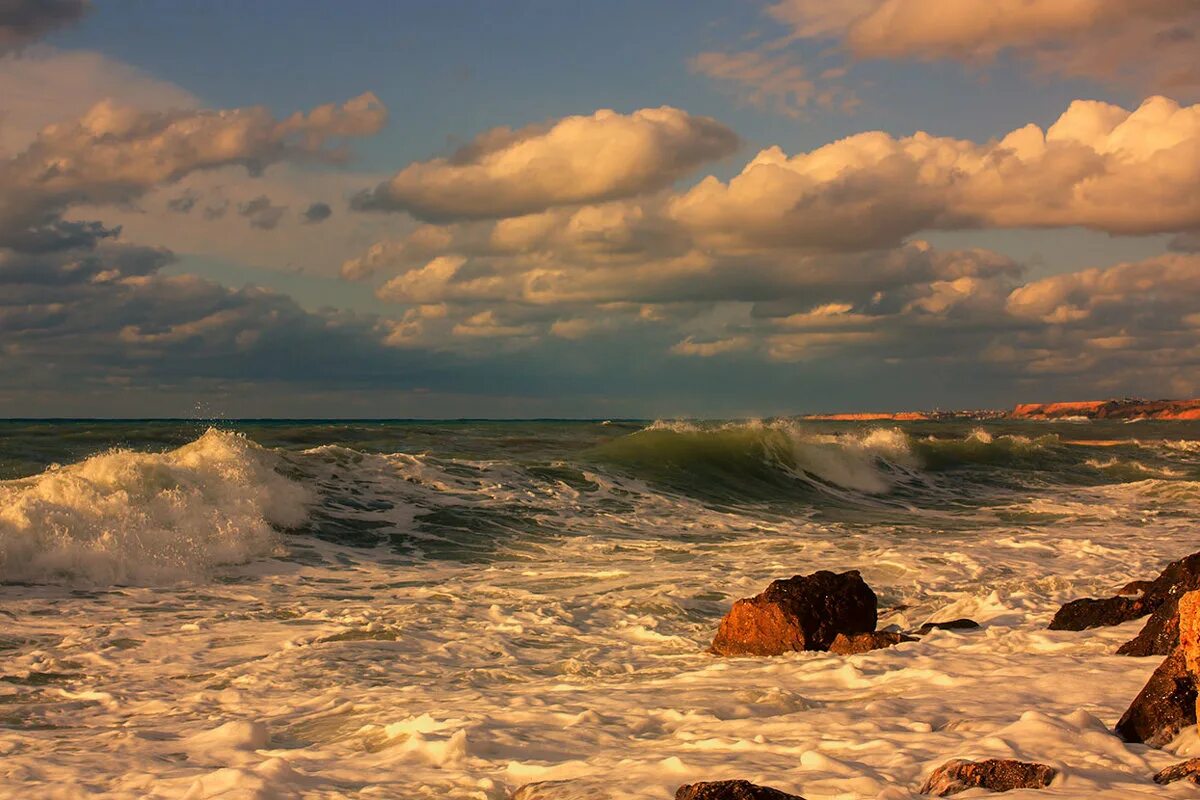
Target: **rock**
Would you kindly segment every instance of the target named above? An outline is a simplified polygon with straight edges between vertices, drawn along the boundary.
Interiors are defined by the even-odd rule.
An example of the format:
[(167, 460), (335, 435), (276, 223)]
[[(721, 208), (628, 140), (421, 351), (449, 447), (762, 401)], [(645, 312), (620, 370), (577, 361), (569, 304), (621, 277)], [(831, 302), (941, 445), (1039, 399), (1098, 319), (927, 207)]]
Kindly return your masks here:
[(1084, 598), (1072, 601), (1062, 606), (1055, 615), (1048, 627), (1053, 630), (1079, 631), (1091, 628), (1117, 625), (1149, 614), (1139, 594), (1137, 598), (1119, 596), (1103, 599)]
[(829, 647), (830, 652), (845, 656), (852, 655), (894, 646), (902, 642), (917, 641), (915, 638), (898, 632), (877, 631), (867, 633), (847, 634), (839, 633)]
[(1153, 585), (1154, 581), (1142, 580), (1135, 580), (1126, 584), (1118, 591), (1118, 595), (1125, 596), (1140, 596), (1146, 593)]
[(1200, 758), (1194, 758), (1166, 768), (1157, 773), (1153, 778), (1154, 782), (1161, 784), (1166, 784), (1185, 779), (1194, 784), (1200, 785)]
[(1179, 646), (1183, 653), (1185, 661), (1185, 667), (1189, 674), (1195, 679), (1200, 675), (1200, 591), (1194, 591), (1184, 594), (1178, 601)]
[(1165, 655), (1170, 654), (1178, 643), (1179, 631), (1177, 614), (1179, 598), (1186, 593), (1200, 588), (1200, 553), (1195, 553), (1168, 565), (1146, 590), (1142, 602), (1150, 607), (1152, 613), (1141, 631), (1135, 638), (1124, 644), (1117, 650), (1118, 654), (1134, 656)]
[(1024, 762), (1006, 759), (991, 759), (978, 762), (956, 759), (946, 763), (932, 773), (920, 789), (921, 794), (944, 796), (955, 794), (973, 788), (983, 788), (997, 792), (1028, 788), (1043, 788), (1049, 785), (1057, 773), (1055, 769), (1043, 764)]
[(827, 571), (819, 571), (809, 575), (774, 581), (759, 595), (737, 601), (722, 620), (710, 649), (716, 655), (733, 656), (748, 655), (767, 656), (802, 650), (827, 650), (839, 633), (853, 634), (873, 632), (877, 622), (877, 598), (856, 570), (838, 574)]
[(957, 630), (976, 629), (981, 627), (978, 623), (973, 620), (965, 618), (962, 618), (953, 620), (940, 622), (926, 622), (913, 632), (917, 635), (925, 635), (935, 629), (950, 630)]
[(1124, 655), (1141, 656), (1170, 654), (1178, 642), (1177, 607), (1178, 598), (1189, 591), (1200, 589), (1200, 552), (1171, 563), (1152, 581), (1133, 581), (1122, 588), (1117, 596), (1105, 599), (1088, 598), (1072, 601), (1059, 609), (1049, 627), (1054, 630), (1078, 630), (1120, 624), (1149, 614), (1149, 618), (1138, 636), (1121, 646), (1117, 652)]
[(581, 785), (577, 781), (563, 780), (561, 781), (543, 781), (522, 785), (513, 792), (509, 800), (609, 800), (611, 794), (604, 789), (593, 786)]
[(1160, 747), (1170, 742), (1185, 728), (1196, 723), (1196, 683), (1186, 669), (1182, 648), (1178, 648), (1162, 662), (1117, 724), (1116, 731), (1126, 742), (1140, 742), (1155, 747)]
[(703, 782), (680, 786), (675, 793), (675, 800), (805, 800), (801, 797), (768, 787), (759, 786), (744, 780), (725, 780), (727, 781)]

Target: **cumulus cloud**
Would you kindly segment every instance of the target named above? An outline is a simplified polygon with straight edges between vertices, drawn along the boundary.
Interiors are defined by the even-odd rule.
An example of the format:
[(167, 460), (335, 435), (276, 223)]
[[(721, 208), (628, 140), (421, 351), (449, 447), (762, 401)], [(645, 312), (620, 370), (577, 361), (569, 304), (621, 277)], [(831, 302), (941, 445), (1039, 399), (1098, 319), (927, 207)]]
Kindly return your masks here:
[(982, 64), (1008, 54), (1046, 74), (1131, 83), (1143, 89), (1172, 91), (1200, 88), (1200, 65), (1195, 56), (1200, 20), (1200, 7), (1192, 0), (931, 0), (843, 0), (834, 4), (819, 0), (783, 0), (770, 7), (769, 14), (790, 26), (796, 38), (838, 41), (856, 58), (914, 59), (923, 61), (948, 60)]
[(3, 0), (0, 4), (0, 56), (19, 49), (41, 38), (56, 29), (73, 24), (83, 17), (90, 4), (87, 0)]
[(1153, 96), (1132, 112), (1111, 104), (1078, 100), (1046, 131), (1030, 124), (994, 141), (980, 143), (920, 133), (898, 139), (882, 132), (861, 133), (791, 158), (776, 146), (762, 151), (728, 183), (711, 176), (670, 203), (669, 214), (705, 240), (727, 246), (767, 245), (781, 247), (807, 246), (842, 249), (890, 245), (921, 230), (990, 227), (999, 228), (1080, 226), (1115, 234), (1143, 234), (1171, 232), (1200, 226), (1200, 197), (1193, 188), (1200, 183), (1200, 106), (1181, 107), (1169, 99)]
[(622, 114), (603, 109), (588, 116), (566, 117), (552, 124), (516, 130), (501, 127), (485, 133), (450, 157), (411, 164), (389, 180), (353, 199), (355, 209), (404, 211), (428, 221), (514, 217), (566, 205), (596, 202), (635, 195), (666, 186), (704, 163), (731, 154), (739, 144), (737, 135), (711, 118), (692, 115), (667, 106)]

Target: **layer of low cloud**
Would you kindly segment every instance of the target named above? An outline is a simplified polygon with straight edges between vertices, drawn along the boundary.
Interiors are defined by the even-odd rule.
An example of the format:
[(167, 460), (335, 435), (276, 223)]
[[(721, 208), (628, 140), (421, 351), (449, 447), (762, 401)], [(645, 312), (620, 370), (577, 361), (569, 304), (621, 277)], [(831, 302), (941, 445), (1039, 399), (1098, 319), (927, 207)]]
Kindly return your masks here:
[(590, 115), (567, 117), (548, 125), (515, 130), (499, 128), (486, 132), (451, 157), (413, 163), (388, 180), (356, 198), (354, 205), (361, 210), (405, 211), (420, 219), (436, 221), (509, 217), (542, 211), (553, 207), (595, 202), (631, 196), (666, 186), (705, 163), (731, 154), (738, 146), (738, 137), (727, 127), (710, 118), (691, 115), (677, 108), (661, 107), (621, 114), (605, 109)]
[(983, 65), (1005, 55), (1029, 64), (1042, 74), (1128, 84), (1142, 90), (1178, 92), (1200, 88), (1200, 62), (1196, 59), (1197, 31), (1200, 27), (1200, 7), (1192, 0), (847, 0), (831, 3), (824, 0), (782, 0), (770, 7), (769, 14), (791, 27), (794, 38), (839, 42), (856, 59), (910, 59), (924, 61), (950, 60)]

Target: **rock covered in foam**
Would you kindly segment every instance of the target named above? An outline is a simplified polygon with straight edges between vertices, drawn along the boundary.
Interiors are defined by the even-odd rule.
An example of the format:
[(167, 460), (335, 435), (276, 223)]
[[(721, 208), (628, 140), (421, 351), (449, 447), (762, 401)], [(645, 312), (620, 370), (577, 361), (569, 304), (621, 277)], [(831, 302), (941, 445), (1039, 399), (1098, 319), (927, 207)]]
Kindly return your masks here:
[(577, 781), (565, 780), (557, 781), (541, 781), (522, 785), (513, 792), (508, 800), (609, 800), (609, 793), (605, 790), (590, 786), (579, 786)]
[(835, 654), (847, 656), (895, 646), (902, 642), (917, 641), (916, 638), (897, 632), (881, 631), (852, 634), (838, 633), (828, 649)]
[(1001, 792), (1019, 789), (1036, 789), (1048, 787), (1058, 772), (1048, 765), (1007, 759), (990, 759), (978, 762), (959, 759), (955, 759), (944, 764), (932, 773), (919, 790), (922, 795), (947, 796), (975, 788), (981, 788), (996, 792)]
[(760, 595), (738, 600), (721, 622), (710, 649), (714, 654), (728, 656), (772, 656), (792, 651), (827, 650), (838, 635), (874, 632), (877, 621), (877, 597), (855, 570), (838, 574), (828, 571), (819, 571), (808, 575), (773, 581)]
[(1160, 747), (1169, 743), (1185, 728), (1196, 724), (1196, 683), (1188, 672), (1182, 648), (1177, 648), (1158, 667), (1117, 724), (1116, 731), (1125, 741), (1144, 743), (1151, 746)]
[(760, 786), (745, 780), (724, 780), (726, 781), (702, 782), (680, 786), (675, 793), (675, 800), (804, 800), (804, 798), (769, 787)]

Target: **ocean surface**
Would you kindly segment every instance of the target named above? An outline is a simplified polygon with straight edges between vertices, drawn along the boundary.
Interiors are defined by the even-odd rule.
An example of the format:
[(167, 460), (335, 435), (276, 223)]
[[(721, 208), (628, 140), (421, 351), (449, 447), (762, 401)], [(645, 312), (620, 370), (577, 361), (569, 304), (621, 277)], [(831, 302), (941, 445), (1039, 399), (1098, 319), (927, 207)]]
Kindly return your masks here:
[[(1106, 595), (1200, 548), (1200, 423), (818, 423), (778, 422), (0, 422), (0, 798), (504, 798), (520, 784), (549, 780), (545, 800), (667, 799), (682, 782), (741, 777), (819, 800), (910, 799), (928, 772), (950, 758), (1000, 756), (1047, 762), (1062, 772), (1051, 789), (1006, 797), (1081, 798), (1185, 797), (1195, 788), (1152, 784), (1154, 771), (1200, 751), (1200, 739), (1190, 731), (1165, 751), (1124, 744), (1109, 731), (1159, 661), (1112, 655), (1142, 624), (1077, 633), (1045, 630), (1059, 604), (1084, 595)], [(896, 648), (845, 658), (823, 652), (727, 660), (704, 652), (732, 601), (759, 592), (773, 579), (821, 569), (859, 569), (881, 599), (880, 627), (971, 616), (978, 631), (941, 631)]]

